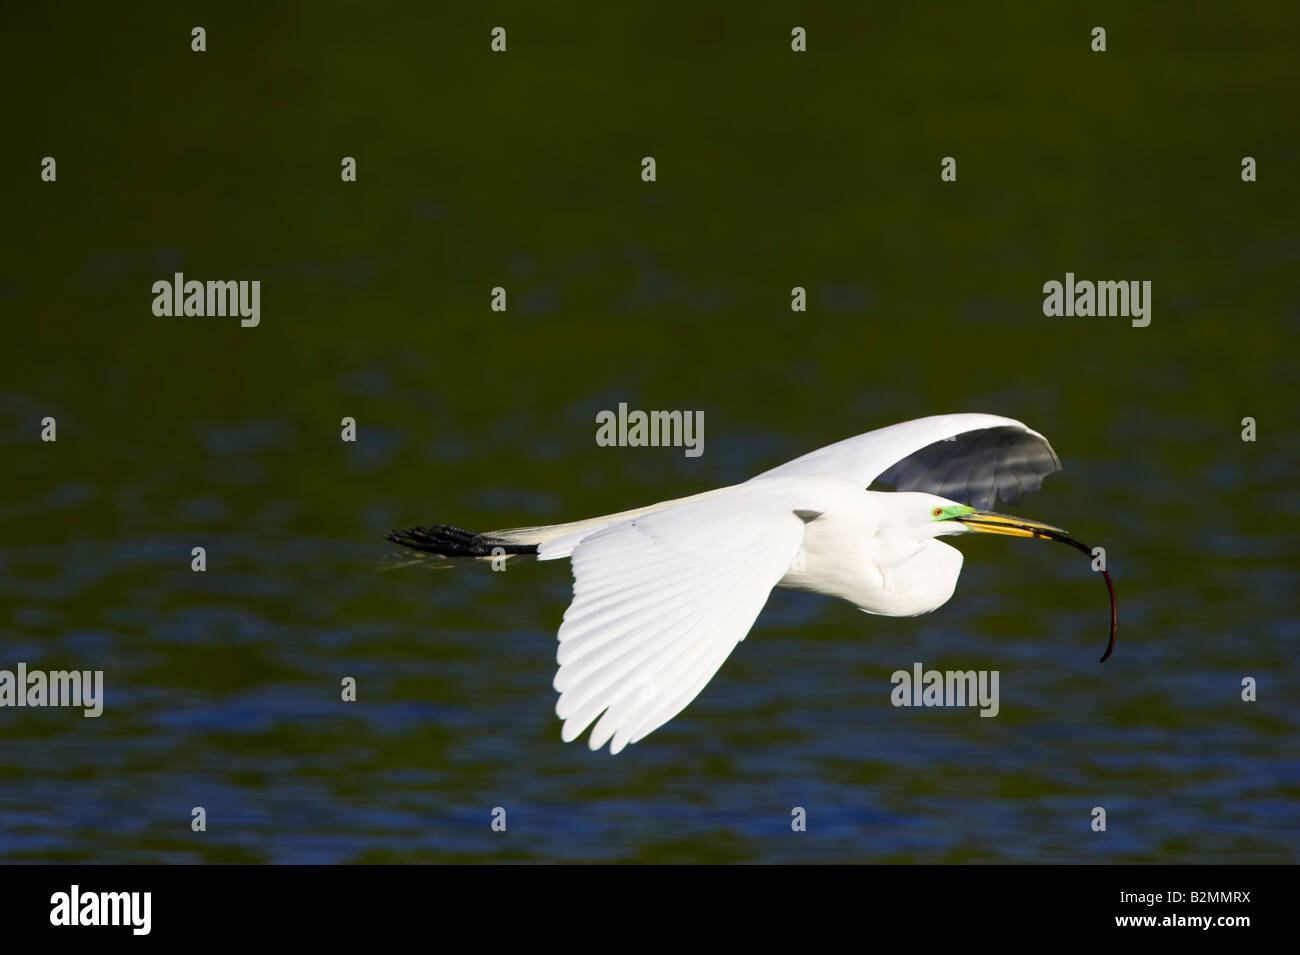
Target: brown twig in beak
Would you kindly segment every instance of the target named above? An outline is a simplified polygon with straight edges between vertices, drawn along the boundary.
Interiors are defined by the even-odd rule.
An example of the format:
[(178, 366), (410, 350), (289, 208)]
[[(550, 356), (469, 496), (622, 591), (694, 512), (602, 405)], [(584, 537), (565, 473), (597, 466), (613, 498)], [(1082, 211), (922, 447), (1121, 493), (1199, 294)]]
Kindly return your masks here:
[[(1014, 527), (1030, 533), (1034, 536), (1057, 541), (1071, 546), (1092, 557), (1092, 548), (1064, 534), (1038, 526), (1012, 523), (1006, 521), (996, 522), (967, 518), (962, 518), (963, 523), (999, 527)], [(1117, 627), (1117, 603), (1112, 580), (1108, 571), (1102, 568), (1101, 572), (1107, 585), (1110, 600), (1111, 612), (1110, 632), (1108, 646), (1099, 661), (1103, 663), (1109, 659), (1115, 646)]]

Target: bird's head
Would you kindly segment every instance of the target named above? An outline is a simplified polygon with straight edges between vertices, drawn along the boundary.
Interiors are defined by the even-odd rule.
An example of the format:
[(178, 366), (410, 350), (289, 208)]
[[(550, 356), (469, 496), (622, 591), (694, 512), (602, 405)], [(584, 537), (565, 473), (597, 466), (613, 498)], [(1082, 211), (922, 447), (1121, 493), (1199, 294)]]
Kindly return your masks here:
[(978, 509), (970, 505), (962, 504), (931, 494), (910, 492), (896, 496), (914, 499), (906, 502), (906, 507), (919, 529), (922, 537), (934, 537), (970, 533), (986, 533), (1029, 538), (1058, 539), (1067, 532), (1059, 528), (1032, 520)]
[[(1068, 545), (1093, 558), (1097, 553), (1085, 544), (1071, 538), (1060, 528), (1027, 519), (981, 510), (933, 495), (910, 492), (905, 495), (909, 500), (897, 502), (896, 509), (907, 513), (907, 522), (915, 521), (912, 527), (919, 530), (919, 537), (932, 539), (939, 536), (977, 532), (1057, 541)], [(1103, 565), (1094, 569), (1101, 572), (1106, 582), (1110, 598), (1111, 618), (1109, 642), (1100, 661), (1105, 662), (1114, 650), (1117, 625), (1117, 608), (1114, 590), (1109, 573)]]

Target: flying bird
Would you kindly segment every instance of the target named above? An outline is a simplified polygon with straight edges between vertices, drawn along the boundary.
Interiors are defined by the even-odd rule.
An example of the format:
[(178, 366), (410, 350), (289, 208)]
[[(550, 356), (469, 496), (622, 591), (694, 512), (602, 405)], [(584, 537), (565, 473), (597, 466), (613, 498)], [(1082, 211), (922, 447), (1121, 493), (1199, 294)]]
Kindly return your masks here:
[[(498, 558), (533, 554), (540, 560), (570, 559), (574, 578), (573, 597), (558, 632), (557, 710), (563, 741), (573, 741), (594, 723), (588, 742), (594, 752), (609, 742), (611, 755), (640, 740), (682, 711), (701, 691), (753, 625), (774, 586), (842, 598), (866, 613), (901, 617), (930, 613), (951, 599), (963, 564), (962, 552), (938, 539), (976, 532), (1059, 540), (1088, 552), (1057, 527), (992, 512), (997, 499), (1013, 504), (1062, 466), (1047, 438), (1014, 419), (984, 414), (953, 414), (920, 418), (848, 438), (764, 472), (743, 483), (627, 511), (570, 523), (475, 533), (447, 525), (410, 528), (385, 535), (398, 544), (446, 558)], [(893, 491), (871, 490), (872, 482), (892, 485)], [(1111, 649), (1114, 641), (1115, 609), (1111, 587), (1112, 612)]]

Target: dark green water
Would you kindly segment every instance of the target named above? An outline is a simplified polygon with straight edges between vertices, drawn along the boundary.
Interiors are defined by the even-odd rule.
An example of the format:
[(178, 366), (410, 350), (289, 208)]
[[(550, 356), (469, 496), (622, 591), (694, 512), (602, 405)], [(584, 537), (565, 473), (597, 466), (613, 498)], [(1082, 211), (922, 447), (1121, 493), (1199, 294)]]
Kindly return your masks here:
[[(105, 714), (0, 708), (0, 859), (7, 861), (704, 861), (1295, 862), (1300, 855), (1298, 752), (1295, 341), (1300, 320), (1296, 17), (1293, 4), (1102, 4), (968, 9), (746, 6), (727, 13), (671, 2), (629, 12), (584, 8), (287, 5), (184, 13), (168, 5), (7, 8), (0, 295), (0, 665), (104, 670)], [(442, 520), (478, 529), (575, 519), (732, 483), (833, 440), (911, 417), (979, 410), (1021, 418), (1051, 438), (1066, 467), (1017, 509), (1106, 547), (1120, 597), (1120, 645), (1103, 667), (1104, 587), (1068, 549), (1000, 538), (962, 541), (967, 563), (955, 599), (932, 616), (884, 620), (822, 598), (779, 592), (720, 673), (682, 715), (617, 758), (560, 742), (552, 689), (556, 629), (570, 593), (567, 564), (399, 568), (385, 529)], [(1001, 715), (891, 707), (889, 674), (912, 666), (1001, 671)], [(262, 281), (261, 322), (153, 316), (151, 284), (173, 274)], [(706, 452), (595, 446), (595, 413), (618, 406), (704, 411)], [(1152, 321), (1043, 317), (1041, 288), (1065, 276), (1152, 281)], [(508, 53), (489, 53), (493, 25), (508, 28)], [(808, 53), (789, 51), (791, 26), (808, 28)], [(508, 833), (489, 831), (491, 807), (508, 809)], [(208, 28), (208, 52), (189, 51), (193, 25)], [(939, 182), (941, 157), (957, 158), (958, 182)], [(341, 157), (357, 157), (358, 182), (340, 182)], [(190, 572), (191, 547), (207, 547), (208, 572)], [(791, 806), (807, 808), (808, 832), (790, 832)], [(1088, 50), (1094, 25), (1108, 28), (1108, 52)], [(343, 677), (358, 680), (358, 703), (339, 702)], [(338, 439), (344, 415), (359, 422), (355, 445)], [(207, 808), (208, 832), (190, 831), (192, 806)], [(40, 182), (41, 157), (57, 158), (57, 182)], [(808, 289), (808, 312), (790, 312), (794, 285)], [(641, 157), (657, 158), (657, 182), (640, 181)], [(488, 309), (496, 285), (508, 288), (508, 312)], [(39, 440), (44, 416), (57, 418), (57, 443)], [(1258, 702), (1240, 702), (1245, 676), (1259, 681)], [(1257, 158), (1258, 182), (1239, 179), (1245, 155)], [(1240, 440), (1244, 416), (1257, 419), (1258, 441)], [(1109, 830), (1089, 830), (1099, 804)]]

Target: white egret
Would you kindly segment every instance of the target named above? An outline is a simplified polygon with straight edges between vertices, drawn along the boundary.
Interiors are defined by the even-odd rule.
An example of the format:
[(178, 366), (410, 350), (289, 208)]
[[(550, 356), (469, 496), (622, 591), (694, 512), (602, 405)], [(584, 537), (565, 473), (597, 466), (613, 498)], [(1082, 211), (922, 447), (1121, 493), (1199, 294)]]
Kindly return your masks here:
[[(985, 414), (954, 414), (916, 419), (856, 436), (798, 458), (737, 485), (573, 523), (475, 533), (444, 525), (389, 533), (390, 541), (448, 558), (535, 554), (539, 560), (571, 559), (574, 594), (558, 632), (557, 715), (563, 720), (562, 739), (572, 741), (594, 722), (588, 745), (616, 753), (662, 726), (692, 701), (749, 631), (774, 586), (839, 597), (871, 615), (912, 616), (934, 611), (952, 597), (963, 562), (962, 553), (937, 538), (977, 532), (1054, 539), (1088, 550), (1056, 527), (991, 512), (997, 498), (1012, 503), (1062, 466), (1046, 438), (1017, 420)], [(875, 481), (893, 485), (893, 492), (867, 489)], [(1113, 589), (1111, 647), (1115, 620)]]

